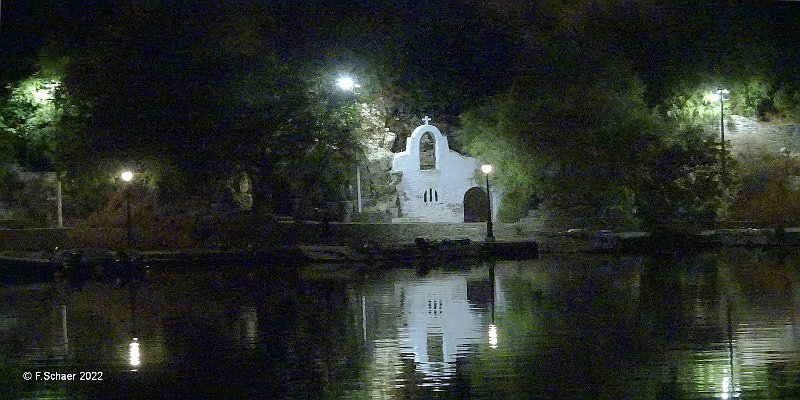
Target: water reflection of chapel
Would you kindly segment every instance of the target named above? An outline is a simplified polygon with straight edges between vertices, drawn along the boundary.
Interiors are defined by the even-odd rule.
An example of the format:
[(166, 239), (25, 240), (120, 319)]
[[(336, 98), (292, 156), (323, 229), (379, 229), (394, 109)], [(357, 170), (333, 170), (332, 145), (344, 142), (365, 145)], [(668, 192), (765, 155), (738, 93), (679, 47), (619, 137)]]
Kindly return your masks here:
[[(398, 278), (393, 285), (380, 288), (380, 294), (370, 296), (373, 301), (365, 300), (365, 314), (369, 320), (364, 334), (372, 344), (376, 379), (383, 382), (388, 386), (393, 386), (402, 372), (397, 366), (398, 361), (412, 357), (415, 371), (421, 374), (426, 385), (435, 386), (446, 385), (446, 381), (454, 375), (458, 358), (468, 353), (471, 347), (489, 342), (487, 325), (491, 324), (491, 311), (495, 306), (499, 310), (505, 308), (505, 296), (486, 269), (474, 269), (468, 272), (437, 274), (422, 278), (414, 277)], [(376, 320), (379, 316), (398, 312), (402, 316), (396, 320)]]

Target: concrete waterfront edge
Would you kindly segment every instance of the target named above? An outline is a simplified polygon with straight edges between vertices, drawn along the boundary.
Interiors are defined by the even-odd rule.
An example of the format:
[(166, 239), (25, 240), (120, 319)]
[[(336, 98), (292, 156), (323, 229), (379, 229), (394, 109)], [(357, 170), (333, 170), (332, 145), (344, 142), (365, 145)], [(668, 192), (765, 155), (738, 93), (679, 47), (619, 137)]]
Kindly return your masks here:
[[(458, 239), (467, 238), (473, 241), (484, 241), (486, 232), (485, 223), (398, 223), (394, 224), (360, 223), (279, 222), (255, 226), (228, 226), (197, 230), (191, 233), (189, 239), (177, 240), (169, 229), (159, 230), (135, 231), (135, 247), (140, 250), (247, 249), (267, 248), (273, 246), (305, 244), (361, 246), (371, 244), (390, 244), (413, 243), (415, 238), (422, 237), (429, 240)], [(126, 232), (124, 228), (109, 228), (85, 229), (66, 228), (62, 229), (0, 229), (0, 251), (43, 252), (52, 251), (55, 247), (66, 248), (98, 247), (119, 250), (126, 249)], [(597, 243), (598, 231), (587, 231), (577, 234), (565, 232), (549, 232), (535, 231), (530, 225), (497, 223), (495, 227), (495, 236), (502, 241), (537, 240), (543, 252), (573, 252), (590, 250)], [(800, 228), (787, 228), (780, 236), (772, 229), (721, 229), (682, 235), (687, 241), (719, 246), (756, 246), (775, 245), (800, 246)], [(611, 248), (620, 243), (630, 244), (645, 243), (656, 247), (652, 239), (644, 240), (642, 235), (652, 236), (643, 232), (633, 234), (625, 233), (600, 233), (615, 238)]]
[[(486, 230), (485, 223), (402, 223), (398, 224), (362, 223), (279, 222), (254, 226), (249, 225), (216, 227), (194, 230), (188, 239), (180, 239), (168, 229), (158, 230), (134, 230), (134, 243), (136, 248), (142, 250), (169, 250), (214, 248), (243, 249), (277, 245), (310, 244), (343, 245), (362, 245), (372, 243), (413, 243), (415, 238), (420, 237), (432, 240), (468, 238), (473, 241), (485, 240)], [(56, 248), (98, 247), (121, 250), (126, 248), (126, 229), (121, 227), (117, 228), (11, 229), (0, 229), (0, 250), (35, 251), (46, 251)], [(496, 224), (495, 233), (499, 240), (524, 240), (515, 224)]]

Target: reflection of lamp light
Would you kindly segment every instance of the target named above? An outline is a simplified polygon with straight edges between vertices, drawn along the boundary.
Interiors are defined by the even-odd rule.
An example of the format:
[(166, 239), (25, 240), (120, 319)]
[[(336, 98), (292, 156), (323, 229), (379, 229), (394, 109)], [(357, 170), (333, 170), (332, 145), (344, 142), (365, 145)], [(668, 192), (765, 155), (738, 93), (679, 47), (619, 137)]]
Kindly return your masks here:
[(721, 398), (723, 399), (727, 399), (730, 397), (731, 389), (731, 377), (727, 368), (724, 368), (723, 370), (722, 389)]
[(140, 353), (140, 345), (137, 338), (133, 338), (133, 340), (129, 346), (129, 362), (132, 367), (137, 367), (141, 364)]
[(490, 324), (488, 333), (489, 337), (489, 344), (491, 348), (497, 348), (498, 342), (498, 334), (496, 325), (492, 324)]

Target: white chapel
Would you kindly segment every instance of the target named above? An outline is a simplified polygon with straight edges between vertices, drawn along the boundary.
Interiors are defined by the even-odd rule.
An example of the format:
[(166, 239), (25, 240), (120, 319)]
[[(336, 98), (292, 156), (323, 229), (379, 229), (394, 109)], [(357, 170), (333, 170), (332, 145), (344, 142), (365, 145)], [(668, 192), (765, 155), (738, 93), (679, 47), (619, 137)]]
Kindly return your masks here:
[[(464, 156), (450, 149), (446, 138), (436, 126), (429, 124), (430, 119), (426, 116), (423, 120), (424, 124), (417, 127), (406, 141), (406, 149), (399, 153), (394, 154), (391, 173), (402, 173), (402, 177), (397, 187), (401, 215), (392, 222), (486, 222), (488, 208), (484, 175), (480, 170), (481, 162), (476, 158)], [(492, 215), (495, 220), (501, 195), (496, 187), (490, 185)]]

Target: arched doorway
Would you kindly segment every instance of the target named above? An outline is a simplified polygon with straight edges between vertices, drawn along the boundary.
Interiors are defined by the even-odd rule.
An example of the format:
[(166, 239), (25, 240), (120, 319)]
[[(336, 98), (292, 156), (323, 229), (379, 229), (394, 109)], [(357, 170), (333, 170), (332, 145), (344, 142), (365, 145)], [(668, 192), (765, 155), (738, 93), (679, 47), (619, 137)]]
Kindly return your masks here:
[(488, 200), (486, 192), (483, 188), (477, 187), (472, 187), (464, 194), (464, 222), (487, 222)]

